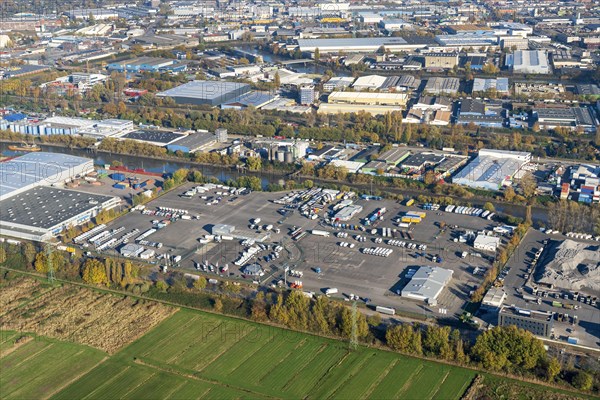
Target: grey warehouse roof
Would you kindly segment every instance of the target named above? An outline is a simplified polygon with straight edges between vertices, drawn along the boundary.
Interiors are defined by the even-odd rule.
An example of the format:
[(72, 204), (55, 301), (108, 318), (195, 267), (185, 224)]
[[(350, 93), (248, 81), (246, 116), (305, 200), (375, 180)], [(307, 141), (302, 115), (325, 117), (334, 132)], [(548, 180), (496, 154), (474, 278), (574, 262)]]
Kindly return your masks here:
[(196, 100), (215, 101), (222, 98), (227, 102), (251, 90), (250, 86), (244, 83), (221, 81), (209, 81), (195, 80), (171, 89), (158, 93), (157, 96), (162, 97), (171, 97), (182, 100), (191, 99)]
[(39, 186), (13, 196), (0, 202), (0, 221), (8, 223), (30, 226), (43, 229), (49, 229), (61, 223), (113, 199), (113, 197), (43, 186)]
[(125, 139), (130, 139), (134, 140), (152, 142), (157, 143), (168, 144), (176, 140), (184, 137), (185, 135), (178, 133), (168, 131), (150, 130), (141, 130), (137, 131), (131, 132), (122, 137)]
[(452, 270), (445, 269), (437, 267), (424, 266), (426, 267), (420, 267), (402, 291), (402, 297), (410, 297), (425, 300), (436, 299), (443, 289), (451, 279), (453, 274)]
[(39, 185), (50, 185), (58, 182), (62, 182), (80, 173), (80, 169), (85, 169), (88, 164), (90, 170), (93, 170), (93, 164), (91, 159), (63, 154), (57, 153), (39, 152), (37, 153), (30, 153), (14, 159), (0, 163), (0, 200), (4, 199), (19, 191)]

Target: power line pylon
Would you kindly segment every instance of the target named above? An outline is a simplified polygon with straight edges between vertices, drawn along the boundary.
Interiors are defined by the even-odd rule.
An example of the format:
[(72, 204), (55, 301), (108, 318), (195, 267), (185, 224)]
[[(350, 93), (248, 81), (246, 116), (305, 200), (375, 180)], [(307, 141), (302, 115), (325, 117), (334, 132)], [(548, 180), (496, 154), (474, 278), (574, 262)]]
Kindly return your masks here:
[(356, 350), (358, 346), (357, 317), (357, 304), (355, 300), (352, 305), (352, 324), (351, 335), (349, 344), (350, 350)]
[(47, 276), (49, 283), (54, 284), (55, 281), (54, 268), (52, 260), (53, 249), (51, 245), (47, 243), (45, 250), (46, 254), (47, 272)]

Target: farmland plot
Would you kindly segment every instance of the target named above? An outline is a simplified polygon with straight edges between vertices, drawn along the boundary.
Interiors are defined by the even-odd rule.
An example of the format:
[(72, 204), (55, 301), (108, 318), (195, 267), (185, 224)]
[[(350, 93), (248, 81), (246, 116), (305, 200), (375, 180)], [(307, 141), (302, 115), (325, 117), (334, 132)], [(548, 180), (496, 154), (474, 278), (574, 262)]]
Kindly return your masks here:
[[(106, 355), (100, 351), (84, 346), (69, 343), (53, 341), (43, 338), (35, 337), (21, 345), (13, 340), (4, 341), (0, 347), (4, 355), (0, 359), (0, 398), (7, 399), (23, 399), (46, 398), (81, 375), (90, 370), (102, 360)], [(3, 331), (1, 336), (17, 338), (22, 335)], [(15, 346), (14, 351), (6, 351)]]
[(10, 309), (0, 317), (0, 329), (24, 332), (33, 332), (40, 335), (87, 345), (112, 353), (144, 334), (148, 330), (176, 311), (175, 308), (165, 306), (159, 303), (131, 299), (126, 297), (105, 294), (72, 286), (62, 286), (49, 291), (33, 299), (20, 307)]

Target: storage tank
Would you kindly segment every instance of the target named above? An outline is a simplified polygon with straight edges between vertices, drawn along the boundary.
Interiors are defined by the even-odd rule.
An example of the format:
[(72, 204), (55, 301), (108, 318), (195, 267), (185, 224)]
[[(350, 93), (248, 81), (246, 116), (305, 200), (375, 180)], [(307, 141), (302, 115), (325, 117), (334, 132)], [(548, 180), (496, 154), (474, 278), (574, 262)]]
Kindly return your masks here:
[(293, 153), (290, 151), (286, 151), (284, 154), (284, 162), (287, 163), (293, 163), (294, 159)]

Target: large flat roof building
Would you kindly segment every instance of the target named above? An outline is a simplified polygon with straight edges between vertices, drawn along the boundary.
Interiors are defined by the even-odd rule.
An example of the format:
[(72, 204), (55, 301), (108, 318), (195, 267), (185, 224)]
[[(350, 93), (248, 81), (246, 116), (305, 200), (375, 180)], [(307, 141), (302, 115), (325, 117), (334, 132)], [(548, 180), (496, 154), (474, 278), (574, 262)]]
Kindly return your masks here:
[(248, 84), (235, 82), (215, 81), (209, 81), (195, 80), (171, 89), (158, 93), (156, 97), (170, 97), (174, 99), (177, 104), (187, 104), (219, 106), (224, 103), (229, 102), (237, 98), (246, 93), (250, 92), (251, 88)]
[(93, 194), (44, 186), (38, 186), (0, 201), (0, 231), (3, 235), (14, 236), (25, 239), (40, 241), (44, 241), (61, 232), (70, 226), (75, 226), (87, 222), (102, 210), (111, 208), (119, 204), (119, 198), (115, 197)]
[(506, 65), (516, 73), (529, 74), (547, 74), (551, 73), (548, 61), (548, 56), (545, 50), (518, 50), (511, 54), (506, 55)]
[(125, 135), (121, 138), (151, 144), (158, 146), (167, 146), (174, 142), (182, 139), (186, 137), (186, 134), (169, 131), (157, 130), (136, 130)]
[(525, 165), (531, 160), (531, 153), (499, 150), (481, 149), (478, 156), (460, 171), (451, 179), (453, 183), (459, 184), (475, 188), (490, 190), (498, 190), (503, 186), (510, 183), (515, 174)]
[(381, 115), (396, 111), (402, 111), (406, 104), (408, 97), (405, 93), (387, 93), (365, 92), (340, 92), (336, 91), (331, 93), (328, 97), (328, 103), (321, 103), (318, 110), (319, 113), (333, 114), (342, 113), (355, 113), (362, 111), (375, 115)]
[(410, 280), (401, 292), (401, 296), (413, 299), (425, 301), (430, 304), (434, 304), (445, 286), (451, 281), (454, 271), (437, 267), (425, 266), (418, 269), (410, 279)]
[(502, 307), (498, 315), (498, 326), (508, 326), (512, 325), (530, 332), (537, 336), (550, 337), (552, 332), (553, 320), (553, 313), (549, 312), (529, 310), (512, 307)]
[(369, 37), (367, 38), (344, 38), (322, 39), (298, 39), (300, 51), (313, 53), (318, 47), (320, 54), (331, 53), (336, 53), (342, 51), (347, 53), (356, 52), (375, 52), (383, 46), (387, 50), (394, 52), (406, 50), (414, 50), (427, 47), (426, 41), (408, 41), (401, 37)]
[(472, 92), (484, 92), (488, 90), (494, 90), (499, 93), (504, 94), (509, 94), (509, 83), (508, 78), (475, 78), (473, 82), (473, 87)]
[(0, 201), (38, 186), (45, 185), (61, 184), (75, 177), (85, 175), (93, 170), (93, 160), (85, 158), (57, 153), (37, 152), (39, 153), (30, 153), (14, 159), (0, 163)]
[(454, 94), (458, 92), (460, 85), (460, 79), (453, 77), (432, 77), (427, 80), (426, 86), (423, 91), (427, 93), (436, 94)]

